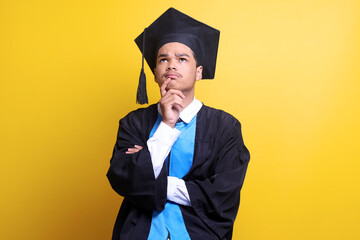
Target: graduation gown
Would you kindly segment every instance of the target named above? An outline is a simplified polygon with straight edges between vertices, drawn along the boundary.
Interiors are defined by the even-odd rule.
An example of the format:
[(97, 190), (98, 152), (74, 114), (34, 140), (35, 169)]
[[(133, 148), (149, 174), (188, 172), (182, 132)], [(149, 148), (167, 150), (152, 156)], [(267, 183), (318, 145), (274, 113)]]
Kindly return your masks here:
[[(193, 164), (188, 173), (183, 177), (189, 194), (192, 206), (180, 206), (187, 231), (193, 240), (204, 239), (208, 240), (217, 239), (227, 240), (231, 239), (234, 221), (236, 217), (240, 201), (240, 193), (250, 156), (248, 151), (243, 142), (241, 131), (241, 126), (238, 120), (226, 112), (203, 105), (197, 114), (197, 120)], [(116, 220), (112, 240), (147, 240), (150, 229), (153, 210), (162, 211), (167, 200), (167, 170), (165, 163), (158, 177), (155, 180), (150, 154), (147, 148), (147, 141), (158, 116), (157, 106), (155, 104), (146, 108), (142, 108), (129, 113), (125, 118), (121, 119), (116, 141), (107, 176), (112, 187), (118, 194), (124, 197), (121, 207)], [(133, 154), (126, 154), (127, 149), (132, 147), (136, 144), (144, 148), (138, 152)]]

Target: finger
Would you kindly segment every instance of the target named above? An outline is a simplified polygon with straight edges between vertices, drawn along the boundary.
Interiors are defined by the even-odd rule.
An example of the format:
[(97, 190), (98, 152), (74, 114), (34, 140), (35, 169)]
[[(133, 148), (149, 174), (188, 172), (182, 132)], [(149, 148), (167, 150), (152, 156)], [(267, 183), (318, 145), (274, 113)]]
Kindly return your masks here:
[(165, 83), (164, 81), (160, 88), (160, 92), (162, 97), (167, 93), (166, 88), (169, 83), (170, 83), (171, 79), (170, 78), (166, 79)]
[(184, 108), (184, 103), (183, 99), (178, 96), (174, 96), (172, 103), (173, 108), (174, 107), (177, 107)]
[(185, 97), (184, 95), (181, 91), (175, 90), (168, 90), (170, 91), (166, 91), (168, 92), (163, 96), (162, 97), (159, 102), (161, 103), (159, 104), (164, 104), (170, 101), (172, 101), (172, 99), (177, 98), (181, 99), (182, 101)]
[(170, 89), (166, 92), (170, 95), (177, 95), (184, 99), (185, 97), (185, 96), (182, 91), (175, 89)]
[(184, 107), (183, 103), (181, 102), (174, 102), (172, 106), (174, 108), (179, 112), (181, 112)]
[(168, 99), (167, 103), (171, 105), (172, 105), (176, 104), (181, 106), (182, 107), (184, 106), (184, 102), (183, 98), (182, 98), (178, 95), (173, 95)]
[(133, 154), (140, 151), (139, 149), (128, 149), (128, 151), (126, 151), (126, 154)]
[(142, 148), (129, 148), (128, 147), (127, 152), (131, 152), (132, 153), (140, 151)]
[(177, 110), (182, 110), (183, 107), (184, 109), (184, 105), (183, 100), (178, 97), (177, 98), (173, 97), (173, 98), (167, 100), (160, 103), (162, 110), (163, 111), (170, 110), (174, 108)]
[(140, 150), (144, 148), (143, 147), (139, 145), (134, 145), (135, 148)]
[(176, 95), (171, 95), (167, 97), (164, 97), (160, 102), (161, 107), (165, 109), (169, 109), (173, 108), (174, 104), (176, 104), (182, 108), (184, 107), (184, 101), (180, 96)]
[(130, 153), (136, 152), (136, 149), (134, 148), (129, 148), (128, 147), (127, 152), (132, 152)]

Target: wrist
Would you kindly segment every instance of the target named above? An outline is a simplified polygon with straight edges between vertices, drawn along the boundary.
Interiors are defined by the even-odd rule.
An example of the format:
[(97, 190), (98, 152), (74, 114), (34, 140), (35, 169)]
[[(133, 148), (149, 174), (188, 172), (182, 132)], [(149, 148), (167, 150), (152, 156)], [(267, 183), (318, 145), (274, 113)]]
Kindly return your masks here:
[(176, 128), (175, 127), (176, 122), (172, 121), (164, 120), (162, 120), (164, 123), (172, 128)]

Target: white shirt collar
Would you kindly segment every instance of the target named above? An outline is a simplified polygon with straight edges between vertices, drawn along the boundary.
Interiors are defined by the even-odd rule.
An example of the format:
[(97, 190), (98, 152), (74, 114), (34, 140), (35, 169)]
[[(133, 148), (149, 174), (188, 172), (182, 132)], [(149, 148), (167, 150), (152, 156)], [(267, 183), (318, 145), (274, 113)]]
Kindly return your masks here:
[[(203, 104), (198, 100), (194, 97), (193, 101), (184, 109), (180, 112), (180, 116), (179, 116), (185, 123), (189, 123), (198, 112), (201, 108)], [(158, 111), (162, 116), (160, 104), (158, 102), (157, 107)]]

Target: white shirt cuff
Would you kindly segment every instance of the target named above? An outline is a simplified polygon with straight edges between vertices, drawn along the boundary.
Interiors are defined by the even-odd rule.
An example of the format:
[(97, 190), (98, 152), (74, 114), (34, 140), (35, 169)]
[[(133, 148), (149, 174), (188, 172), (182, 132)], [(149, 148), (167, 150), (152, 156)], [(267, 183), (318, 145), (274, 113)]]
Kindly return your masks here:
[(176, 177), (168, 176), (167, 195), (167, 199), (178, 204), (187, 206), (191, 206), (191, 202), (190, 199), (185, 183), (185, 181)]

